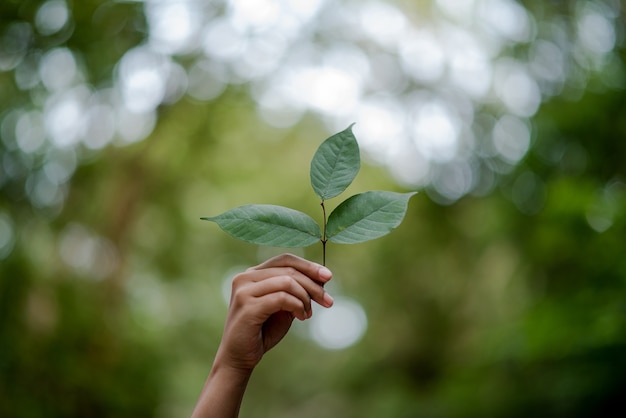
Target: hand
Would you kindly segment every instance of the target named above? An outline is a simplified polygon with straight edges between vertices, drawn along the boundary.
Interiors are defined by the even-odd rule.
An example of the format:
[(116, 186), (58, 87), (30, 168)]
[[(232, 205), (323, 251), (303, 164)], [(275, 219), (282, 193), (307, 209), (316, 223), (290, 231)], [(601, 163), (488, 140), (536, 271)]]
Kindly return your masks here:
[(305, 320), (312, 316), (311, 300), (325, 307), (331, 307), (334, 301), (322, 286), (332, 278), (332, 273), (325, 267), (290, 254), (284, 254), (273, 258), (236, 276), (233, 280), (231, 299), (223, 336), (216, 359), (221, 365), (241, 370), (252, 370), (258, 363), (266, 352), (273, 347), (286, 335), (294, 318)]
[(248, 380), (254, 368), (266, 352), (277, 344), (286, 334), (295, 318), (306, 320), (312, 316), (311, 300), (325, 307), (331, 307), (334, 301), (322, 286), (332, 278), (332, 273), (325, 267), (290, 254), (284, 254), (273, 258), (236, 276), (233, 280), (231, 299), (223, 336), (213, 366), (192, 414), (192, 418), (233, 418), (237, 417)]

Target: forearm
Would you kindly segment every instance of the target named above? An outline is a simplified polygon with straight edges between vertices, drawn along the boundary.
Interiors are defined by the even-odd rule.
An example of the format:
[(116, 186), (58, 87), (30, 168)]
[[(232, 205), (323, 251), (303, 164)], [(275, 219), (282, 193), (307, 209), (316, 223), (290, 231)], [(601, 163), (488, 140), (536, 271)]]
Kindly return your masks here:
[(289, 254), (285, 254), (273, 258), (254, 268), (249, 269), (233, 278), (231, 298), (223, 336), (210, 373), (203, 388), (191, 418), (237, 418), (242, 401), (251, 373), (266, 352), (277, 344), (286, 335), (295, 317), (303, 321), (311, 317), (311, 301), (328, 308), (333, 304), (332, 298), (324, 291), (323, 285), (332, 278), (332, 273), (326, 268), (320, 265)]
[(237, 418), (245, 390), (251, 374), (252, 370), (241, 370), (225, 366), (216, 360), (208, 377), (192, 415), (192, 418)]

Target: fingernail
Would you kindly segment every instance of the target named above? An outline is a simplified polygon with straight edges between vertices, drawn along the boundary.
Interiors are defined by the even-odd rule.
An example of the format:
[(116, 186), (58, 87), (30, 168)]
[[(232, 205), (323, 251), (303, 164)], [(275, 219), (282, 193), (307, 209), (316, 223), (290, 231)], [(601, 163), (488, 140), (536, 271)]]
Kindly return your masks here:
[(324, 278), (329, 279), (332, 277), (332, 273), (329, 269), (324, 266), (321, 266), (319, 270), (319, 275)]
[(331, 295), (326, 292), (324, 292), (323, 300), (325, 303), (327, 307), (331, 307), (334, 301), (334, 300)]

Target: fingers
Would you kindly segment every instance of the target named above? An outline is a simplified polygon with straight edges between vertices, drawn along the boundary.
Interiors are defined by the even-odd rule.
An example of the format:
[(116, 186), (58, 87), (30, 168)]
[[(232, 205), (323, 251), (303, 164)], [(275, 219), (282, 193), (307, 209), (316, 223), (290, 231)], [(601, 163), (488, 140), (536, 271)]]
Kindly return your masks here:
[(255, 318), (254, 322), (261, 324), (273, 314), (282, 311), (288, 312), (300, 320), (306, 320), (312, 315), (311, 298), (304, 288), (293, 279), (287, 276), (277, 276), (263, 281), (238, 284), (234, 281), (233, 292), (231, 298), (231, 307), (233, 312), (239, 312), (243, 315)]
[(286, 289), (301, 288), (305, 290), (308, 298), (312, 299), (319, 304), (325, 307), (330, 307), (332, 304), (332, 299), (319, 282), (313, 280), (299, 271), (292, 267), (273, 267), (260, 270), (256, 270), (245, 272), (239, 280), (253, 282), (263, 282), (269, 279), (274, 279), (279, 280), (281, 285)]
[(254, 299), (253, 303), (265, 319), (277, 312), (283, 311), (291, 313), (296, 318), (303, 321), (311, 317), (312, 313), (310, 309), (310, 302), (308, 310), (303, 300), (289, 293), (281, 291), (279, 292), (270, 293)]
[(332, 278), (332, 273), (323, 266), (289, 254), (285, 254), (271, 259), (260, 265), (249, 269), (233, 278), (233, 302), (239, 306), (256, 307), (255, 310), (264, 316), (268, 316), (281, 310), (289, 311), (300, 320), (308, 319), (312, 314), (311, 299), (322, 306), (329, 307), (333, 305), (333, 299), (324, 289), (322, 285)]
[(238, 277), (238, 281), (244, 282), (249, 281), (256, 282), (279, 276), (286, 276), (290, 277), (302, 286), (314, 301), (325, 307), (330, 307), (333, 303), (333, 299), (323, 288), (324, 284), (332, 278), (332, 273), (325, 267), (294, 255), (290, 254), (284, 254), (279, 256), (272, 258), (257, 266), (249, 269)]
[(299, 271), (313, 280), (324, 284), (332, 278), (332, 274), (328, 268), (291, 254), (283, 254), (272, 258), (257, 266), (250, 269), (251, 270), (260, 270), (275, 267), (291, 267)]
[[(257, 282), (249, 286), (250, 295), (256, 298), (261, 298), (269, 296), (278, 299), (274, 302), (280, 304), (287, 303), (284, 299), (288, 296), (293, 297), (294, 303), (297, 299), (297, 310), (304, 311), (304, 318), (301, 318), (297, 311), (292, 313), (300, 319), (306, 319), (311, 316), (312, 312), (310, 295), (306, 289), (296, 280), (292, 277), (288, 276), (275, 276), (270, 279)], [(293, 306), (290, 302), (289, 306)]]

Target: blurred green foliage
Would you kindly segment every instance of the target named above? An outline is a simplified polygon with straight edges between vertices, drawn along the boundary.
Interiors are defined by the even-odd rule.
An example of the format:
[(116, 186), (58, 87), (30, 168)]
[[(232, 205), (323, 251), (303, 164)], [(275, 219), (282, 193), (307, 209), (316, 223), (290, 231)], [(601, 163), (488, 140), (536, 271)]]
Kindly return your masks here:
[[(626, 236), (626, 95), (593, 80), (580, 98), (555, 97), (533, 118), (534, 139), (527, 157), (487, 196), (468, 196), (449, 206), (439, 206), (422, 193), (412, 199), (405, 222), (391, 235), (363, 245), (334, 247), (327, 263), (335, 273), (333, 292), (359, 300), (368, 315), (368, 332), (357, 345), (338, 351), (324, 350), (306, 338), (305, 324), (297, 324), (284, 342), (266, 356), (251, 380), (241, 417), (567, 417), (618, 416), (626, 386), (626, 265), (624, 240)], [(289, 131), (269, 127), (257, 117), (250, 97), (236, 85), (208, 104), (186, 99), (160, 109), (157, 127), (146, 141), (86, 153), (73, 176), (61, 211), (33, 205), (25, 193), (26, 168), (37, 166), (37, 158), (0, 142), (4, 173), (0, 183), (0, 212), (14, 239), (4, 247), (0, 264), (0, 417), (188, 416), (210, 367), (226, 312), (222, 283), (229, 275), (270, 255), (249, 244), (240, 243), (198, 219), (246, 203), (273, 203), (317, 214), (317, 202), (308, 187), (308, 163), (326, 132), (315, 118), (306, 118)], [(140, 5), (132, 2), (73, 1), (74, 33), (61, 39), (38, 36), (33, 48), (42, 50), (62, 44), (81, 52), (92, 84), (108, 83), (118, 57), (146, 36)], [(17, 88), (9, 71), (0, 72), (0, 118), (37, 98)], [(107, 275), (99, 278), (88, 266), (68, 263), (64, 250), (81, 251), (71, 241), (77, 236), (95, 244)], [(7, 0), (0, 3), (0, 33), (14, 22), (31, 21), (40, 2)], [(366, 165), (349, 190), (399, 189), (381, 167)], [(312, 247), (301, 255), (320, 261), (320, 250)], [(15, 159), (25, 162), (23, 170), (7, 175)]]

